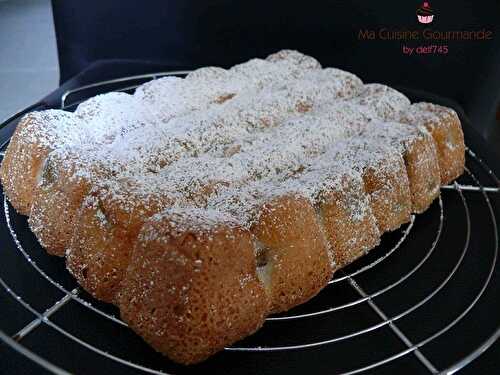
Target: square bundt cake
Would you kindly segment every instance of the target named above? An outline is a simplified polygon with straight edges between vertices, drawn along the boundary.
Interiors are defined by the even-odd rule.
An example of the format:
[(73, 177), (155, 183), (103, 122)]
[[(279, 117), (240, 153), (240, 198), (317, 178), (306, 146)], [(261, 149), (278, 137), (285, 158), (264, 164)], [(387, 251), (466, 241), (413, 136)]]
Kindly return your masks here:
[(311, 298), (327, 285), (333, 273), (378, 245), (381, 235), (409, 221), (412, 213), (424, 212), (438, 195), (441, 187), (459, 176), (464, 170), (464, 141), (460, 122), (454, 110), (429, 103), (412, 104), (402, 93), (381, 84), (365, 84), (353, 74), (334, 68), (323, 68), (314, 58), (286, 49), (263, 59), (254, 59), (226, 70), (212, 66), (195, 70), (185, 78), (167, 77), (142, 84), (132, 95), (116, 92), (100, 95), (81, 103), (75, 111), (49, 110), (30, 113), (21, 120), (9, 144), (1, 168), (1, 178), (7, 198), (19, 213), (29, 216), (29, 225), (43, 247), (51, 254), (65, 256), (68, 269), (88, 292), (97, 298), (117, 305), (125, 322), (157, 350), (173, 360), (185, 364), (198, 362), (260, 328), (268, 314), (284, 311)]

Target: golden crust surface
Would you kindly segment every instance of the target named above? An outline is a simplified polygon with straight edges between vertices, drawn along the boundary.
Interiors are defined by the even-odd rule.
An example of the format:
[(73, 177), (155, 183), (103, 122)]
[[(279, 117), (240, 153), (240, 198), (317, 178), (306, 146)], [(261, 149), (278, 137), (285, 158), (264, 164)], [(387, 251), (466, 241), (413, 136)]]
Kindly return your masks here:
[(349, 179), (346, 177), (342, 188), (325, 191), (319, 201), (318, 211), (320, 219), (322, 222), (325, 234), (332, 248), (334, 258), (338, 267), (342, 267), (350, 263), (379, 244), (380, 234), (375, 217), (369, 204), (369, 198), (364, 189), (363, 180)]
[(181, 231), (177, 232), (170, 222), (153, 219), (146, 224), (134, 250), (118, 301), (123, 319), (153, 347), (176, 361), (187, 364), (201, 361), (222, 348), (230, 342), (234, 342), (257, 330), (262, 324), (269, 307), (266, 293), (256, 274), (255, 255), (250, 233), (242, 230), (222, 227), (200, 232)]
[(328, 247), (328, 243), (322, 231), (313, 206), (304, 198), (289, 196), (283, 196), (267, 203), (262, 207), (260, 215), (252, 230), (259, 244), (258, 248), (260, 261), (259, 268), (264, 284), (271, 296), (271, 312), (281, 312), (308, 300), (319, 292), (328, 282), (331, 278), (333, 273), (332, 259)]
[(24, 215), (30, 215), (31, 206), (37, 187), (37, 182), (41, 168), (45, 160), (51, 149), (44, 146), (35, 140), (26, 141), (25, 134), (31, 132), (39, 132), (40, 127), (45, 126), (45, 122), (37, 121), (34, 117), (27, 114), (19, 123), (14, 134), (11, 139), (6, 153), (3, 159), (0, 174), (4, 191), (8, 196), (11, 203), (18, 212)]
[(412, 203), (412, 212), (419, 213), (425, 211), (439, 194), (441, 180), (440, 175), (439, 161), (436, 148), (435, 143), (431, 135), (423, 133), (421, 137), (415, 139), (407, 145), (404, 155), (404, 160), (408, 177)]
[(365, 189), (369, 196), (371, 207), (379, 229), (381, 233), (394, 230), (410, 220), (411, 210), (411, 198), (408, 177), (401, 155), (392, 155), (386, 159), (368, 167), (364, 172), (363, 177)]
[(41, 179), (32, 203), (30, 214), (28, 221), (31, 229), (39, 241), (51, 255), (64, 256), (75, 230), (75, 225), (78, 220), (78, 211), (83, 200), (87, 195), (92, 187), (89, 180), (82, 178), (75, 178), (73, 169), (67, 169), (67, 164), (54, 157), (48, 157), (41, 171)]
[(465, 148), (463, 132), (461, 126), (460, 121), (455, 111), (449, 108), (429, 103), (416, 103), (411, 106), (407, 112), (402, 114), (402, 121), (415, 125), (422, 125), (426, 127), (434, 139), (437, 151), (442, 185), (447, 184), (461, 175), (464, 171), (465, 159)]
[(112, 200), (106, 198), (105, 194), (96, 193), (86, 198), (82, 203), (78, 213), (78, 220), (74, 224), (75, 230), (70, 242), (67, 247), (66, 261), (68, 269), (85, 289), (95, 297), (107, 302), (114, 302), (130, 260), (130, 255), (134, 247), (140, 230), (147, 219), (166, 205), (165, 202), (151, 199), (147, 200), (139, 200), (131, 194), (129, 200), (136, 202), (125, 209)]

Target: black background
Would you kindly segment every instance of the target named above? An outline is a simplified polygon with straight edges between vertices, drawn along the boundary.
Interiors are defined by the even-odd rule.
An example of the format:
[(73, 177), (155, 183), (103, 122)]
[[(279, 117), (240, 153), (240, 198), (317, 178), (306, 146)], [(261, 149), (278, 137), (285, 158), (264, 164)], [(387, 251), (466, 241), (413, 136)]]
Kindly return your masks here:
[[(357, 74), (366, 82), (379, 82), (425, 90), (453, 99), (461, 105), (483, 136), (496, 135), (495, 116), (500, 98), (500, 1), (435, 0), (430, 2), (435, 14), (433, 23), (429, 25), (419, 24), (415, 13), (422, 1), (383, 1), (349, 0), (321, 1), (310, 0), (296, 1), (238, 1), (224, 0), (202, 1), (181, 0), (119, 1), (65, 1), (53, 0), (61, 70), (61, 80), (65, 81), (97, 61), (110, 59), (139, 60), (146, 65), (151, 64), (154, 68), (190, 68), (208, 65), (230, 66), (254, 57), (263, 57), (282, 48), (291, 48), (316, 57), (323, 65), (339, 67)], [(377, 30), (381, 28), (396, 30), (421, 30), (428, 28), (439, 31), (470, 30), (486, 29), (494, 33), (491, 41), (454, 41), (432, 42), (423, 40), (411, 43), (382, 40), (358, 40), (359, 29)], [(446, 55), (405, 56), (400, 51), (403, 43), (411, 46), (435, 44), (447, 44), (450, 52)]]

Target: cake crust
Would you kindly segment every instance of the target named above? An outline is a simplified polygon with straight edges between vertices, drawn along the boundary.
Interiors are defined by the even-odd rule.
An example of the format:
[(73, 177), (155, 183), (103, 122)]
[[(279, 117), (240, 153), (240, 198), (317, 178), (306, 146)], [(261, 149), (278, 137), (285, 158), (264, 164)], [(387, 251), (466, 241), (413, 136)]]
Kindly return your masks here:
[(177, 230), (173, 221), (160, 215), (149, 220), (143, 229), (133, 253), (118, 301), (123, 319), (153, 347), (176, 361), (187, 364), (201, 361), (222, 348), (229, 342), (234, 342), (257, 330), (263, 323), (269, 308), (269, 300), (262, 284), (257, 276), (254, 249), (250, 232), (236, 228), (218, 227), (208, 230)]
[(258, 258), (260, 262), (258, 272), (262, 274), (261, 279), (270, 296), (271, 304), (270, 312), (281, 312), (306, 301), (315, 295), (326, 285), (333, 275), (333, 255), (329, 253), (328, 243), (322, 231), (313, 206), (305, 198), (290, 196), (283, 196), (266, 203), (261, 209), (258, 220), (251, 230), (258, 243)]

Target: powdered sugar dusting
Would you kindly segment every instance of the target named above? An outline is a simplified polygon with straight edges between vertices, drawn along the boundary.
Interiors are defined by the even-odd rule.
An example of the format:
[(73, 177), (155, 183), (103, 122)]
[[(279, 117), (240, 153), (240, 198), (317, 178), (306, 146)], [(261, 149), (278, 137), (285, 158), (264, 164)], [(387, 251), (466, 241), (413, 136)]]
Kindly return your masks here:
[[(426, 132), (422, 127), (402, 125), (402, 113), (407, 113), (411, 103), (404, 95), (384, 85), (365, 84), (353, 74), (332, 68), (322, 69), (317, 60), (294, 51), (280, 51), (264, 60), (254, 59), (227, 70), (213, 67), (201, 68), (191, 73), (184, 79), (169, 77), (149, 82), (139, 87), (134, 94), (112, 93), (98, 96), (81, 104), (73, 114), (61, 111), (48, 111), (32, 114), (37, 120), (48, 124), (43, 135), (35, 134), (50, 147), (54, 148), (59, 160), (65, 160), (75, 169), (74, 176), (93, 180), (95, 199), (118, 201), (124, 211), (132, 210), (140, 203), (155, 201), (159, 209), (156, 218), (168, 217), (187, 226), (210, 226), (222, 223), (249, 227), (258, 214), (260, 206), (270, 198), (287, 194), (297, 194), (317, 203), (324, 191), (342, 189), (346, 180), (360, 181), (362, 170), (383, 160), (386, 168), (391, 168), (390, 155), (401, 155), (408, 142)], [(368, 203), (352, 202), (352, 215), (355, 220), (363, 217)]]

